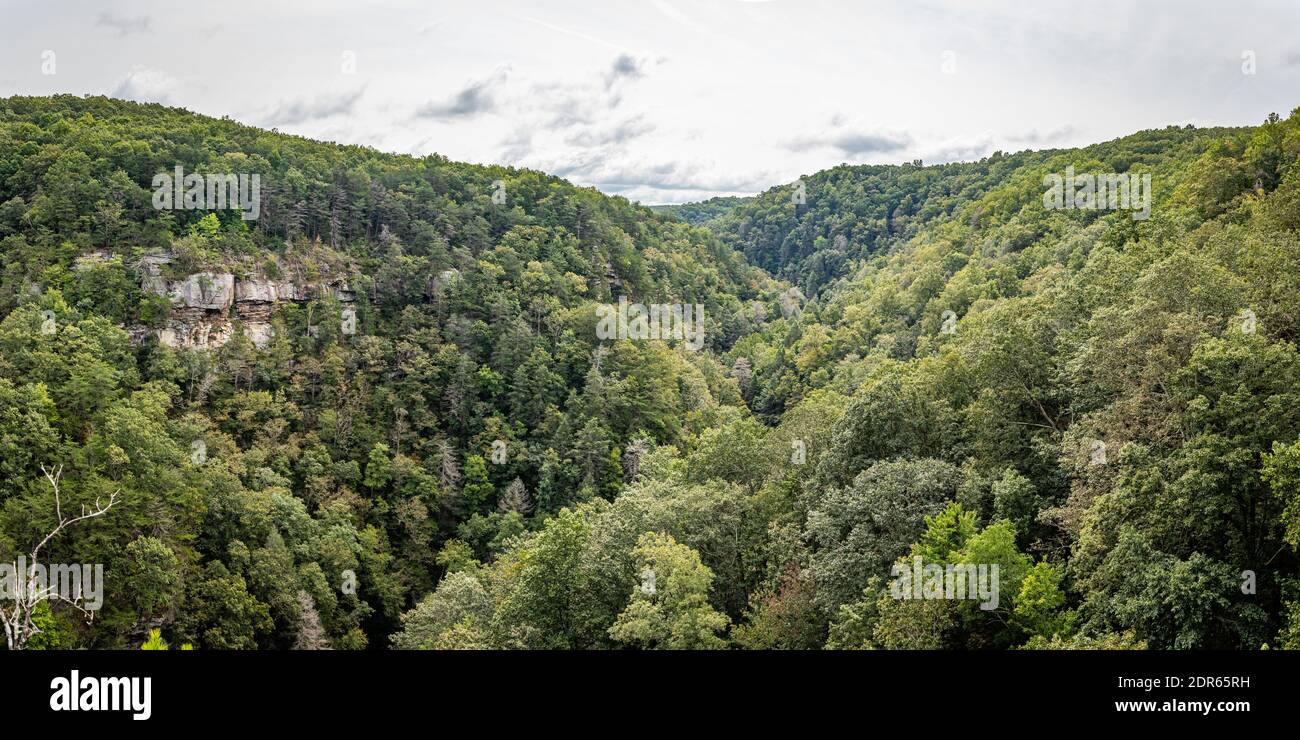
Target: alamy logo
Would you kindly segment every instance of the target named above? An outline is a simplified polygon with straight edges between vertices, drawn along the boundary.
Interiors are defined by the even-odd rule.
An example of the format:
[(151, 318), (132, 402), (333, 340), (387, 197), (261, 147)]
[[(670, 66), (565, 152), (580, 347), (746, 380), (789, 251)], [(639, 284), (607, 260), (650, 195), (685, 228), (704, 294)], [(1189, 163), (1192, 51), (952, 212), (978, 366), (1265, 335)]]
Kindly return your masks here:
[(19, 556), (14, 562), (0, 562), (0, 600), (12, 601), (43, 600), (53, 596), (70, 603), (82, 603), (84, 611), (91, 612), (99, 610), (103, 603), (103, 564), (54, 564), (28, 563), (25, 556)]
[(70, 677), (56, 677), (49, 683), (53, 692), (50, 699), (50, 708), (55, 711), (132, 711), (132, 720), (148, 720), (151, 716), (151, 677), (80, 677), (79, 670), (70, 671)]
[(911, 564), (904, 562), (895, 563), (891, 570), (892, 580), (890, 588), (892, 598), (903, 600), (967, 599), (979, 601), (979, 608), (986, 611), (996, 609), (999, 602), (999, 564), (949, 564), (945, 566), (934, 564), (924, 564), (920, 556), (914, 556)]
[(677, 341), (690, 350), (700, 350), (704, 342), (704, 308), (702, 304), (693, 304), (694, 314), (690, 305), (676, 304), (652, 304), (648, 306), (637, 303), (630, 304), (626, 296), (621, 296), (618, 305), (604, 304), (596, 306), (596, 314), (599, 319), (596, 329), (597, 337), (603, 340), (637, 340), (654, 339)]
[(173, 174), (161, 173), (154, 176), (152, 183), (154, 190), (152, 202), (155, 210), (239, 210), (242, 219), (246, 221), (257, 220), (260, 213), (260, 174), (184, 174), (183, 166), (177, 165)]
[(1042, 183), (1047, 188), (1043, 196), (1043, 206), (1050, 210), (1131, 210), (1133, 220), (1146, 220), (1150, 216), (1152, 192), (1151, 175), (1134, 173), (1076, 174), (1072, 166), (1067, 167), (1064, 174), (1054, 173), (1044, 176)]

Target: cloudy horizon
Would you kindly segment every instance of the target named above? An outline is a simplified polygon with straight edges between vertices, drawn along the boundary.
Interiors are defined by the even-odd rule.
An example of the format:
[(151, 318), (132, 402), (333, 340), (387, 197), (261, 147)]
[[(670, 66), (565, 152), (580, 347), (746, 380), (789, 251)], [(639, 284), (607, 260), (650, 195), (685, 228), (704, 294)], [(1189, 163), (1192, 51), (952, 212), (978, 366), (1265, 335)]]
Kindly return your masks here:
[(568, 0), (421, 3), (393, 0), (364, 6), (343, 2), (239, 3), (176, 10), (159, 2), (50, 2), (37, 7), (2, 6), (9, 30), (0, 54), (0, 95), (97, 94), (171, 105), (302, 136), (411, 155), (441, 154), (454, 160), (532, 168), (648, 204), (696, 201), (716, 195), (749, 195), (838, 164), (893, 164), (919, 159), (929, 163), (978, 159), (993, 152), (1086, 145), (1165, 125), (1252, 125), (1300, 105), (1300, 43), (1292, 39), (1300, 7), (1244, 2), (1227, 15), (1211, 3), (1102, 3), (1024, 8), (1012, 3), (929, 2), (860, 7), (863, 3), (783, 0), (658, 0), (585, 6)]

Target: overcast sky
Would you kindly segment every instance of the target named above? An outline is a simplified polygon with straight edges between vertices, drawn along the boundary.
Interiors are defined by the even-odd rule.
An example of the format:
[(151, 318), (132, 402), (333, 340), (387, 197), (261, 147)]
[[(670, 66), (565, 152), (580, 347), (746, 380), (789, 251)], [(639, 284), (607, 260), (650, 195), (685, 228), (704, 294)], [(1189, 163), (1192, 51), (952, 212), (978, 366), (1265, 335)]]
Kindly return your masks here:
[(1167, 124), (1248, 125), (1300, 105), (1300, 2), (868, 2), (864, 0), (518, 0), (335, 2), (328, 0), (193, 3), (120, 0), (110, 3), (0, 0), (0, 96), (65, 92), (160, 102), (306, 136), (418, 155), (436, 152), (457, 160), (532, 167), (649, 204), (753, 193), (835, 164), (970, 160), (994, 151), (1081, 145)]

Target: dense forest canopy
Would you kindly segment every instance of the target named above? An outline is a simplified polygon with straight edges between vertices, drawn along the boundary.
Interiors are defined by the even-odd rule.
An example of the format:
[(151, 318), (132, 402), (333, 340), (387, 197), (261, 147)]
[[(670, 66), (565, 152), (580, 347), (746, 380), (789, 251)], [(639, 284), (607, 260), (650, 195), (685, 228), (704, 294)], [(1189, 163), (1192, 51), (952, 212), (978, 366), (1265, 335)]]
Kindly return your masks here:
[[(0, 100), (0, 559), (15, 561), (58, 525), (64, 510), (111, 499), (112, 508), (62, 531), (41, 550), (45, 561), (104, 564), (104, 603), (93, 620), (57, 601), (38, 605), (27, 649), (191, 645), (197, 648), (1219, 648), (1300, 647), (1300, 309), (1300, 112), (1240, 130), (1167, 127), (1080, 149), (996, 154), (975, 163), (836, 167), (758, 196), (653, 210), (539, 173), (321, 143), (155, 105), (61, 96)], [(186, 172), (260, 175), (260, 213), (155, 208), (153, 178), (181, 167)], [(1065, 171), (1151, 175), (1152, 212), (1044, 208), (1044, 176)], [(703, 307), (704, 345), (599, 336), (598, 308), (621, 301)], [(966, 599), (898, 598), (896, 573), (910, 567), (999, 566), (996, 605)]]
[(649, 206), (652, 211), (672, 216), (688, 223), (697, 224), (703, 224), (724, 214), (743, 204), (751, 202), (754, 198), (746, 197), (729, 197), (721, 196), (698, 202), (667, 205)]

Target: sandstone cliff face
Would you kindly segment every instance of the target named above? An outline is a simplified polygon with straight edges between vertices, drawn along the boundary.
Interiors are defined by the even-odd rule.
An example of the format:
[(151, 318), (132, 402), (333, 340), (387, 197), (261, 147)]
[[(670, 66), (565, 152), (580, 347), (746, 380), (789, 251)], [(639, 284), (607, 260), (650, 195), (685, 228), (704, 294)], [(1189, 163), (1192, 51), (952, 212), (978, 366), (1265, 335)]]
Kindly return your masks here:
[(187, 276), (184, 280), (168, 283), (168, 295), (174, 303), (188, 307), (214, 311), (227, 311), (231, 306), (234, 299), (235, 289), (234, 275), (228, 273), (203, 272)]
[(344, 304), (343, 319), (345, 334), (355, 325), (354, 294), (343, 276), (316, 283), (274, 280), (260, 273), (238, 278), (233, 273), (204, 271), (171, 281), (164, 274), (164, 267), (172, 262), (169, 254), (146, 256), (139, 265), (142, 290), (171, 299), (173, 309), (166, 323), (162, 328), (131, 327), (132, 339), (139, 341), (151, 333), (163, 344), (177, 348), (217, 348), (230, 340), (239, 325), (254, 345), (260, 348), (267, 346), (273, 335), (271, 319), (276, 304), (288, 301), (305, 301), (320, 295), (332, 295)]

